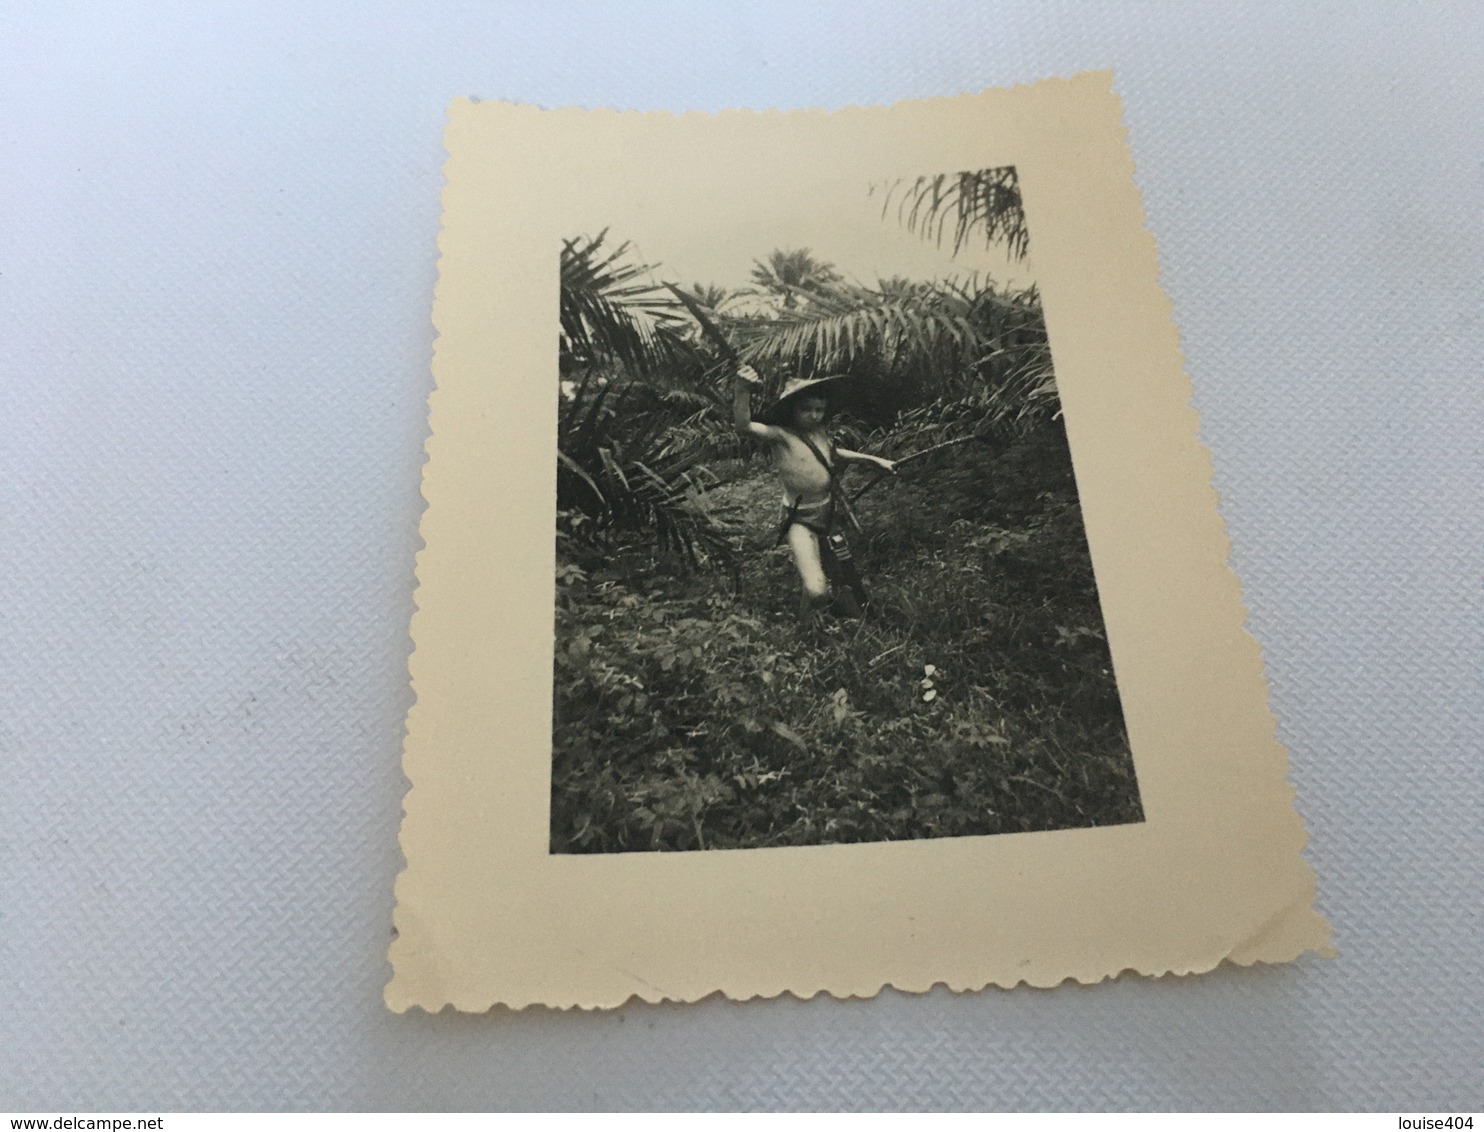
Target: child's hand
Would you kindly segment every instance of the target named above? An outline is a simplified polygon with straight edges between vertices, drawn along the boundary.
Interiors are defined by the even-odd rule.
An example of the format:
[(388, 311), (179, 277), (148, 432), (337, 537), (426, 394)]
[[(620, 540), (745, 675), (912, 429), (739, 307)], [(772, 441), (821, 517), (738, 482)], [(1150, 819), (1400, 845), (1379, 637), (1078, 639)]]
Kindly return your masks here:
[(759, 386), (763, 384), (763, 380), (753, 367), (749, 365), (743, 365), (738, 368), (736, 375), (739, 380), (751, 386)]
[(895, 461), (882, 458), (876, 456), (875, 463), (885, 471), (894, 475), (896, 472), (897, 465)]

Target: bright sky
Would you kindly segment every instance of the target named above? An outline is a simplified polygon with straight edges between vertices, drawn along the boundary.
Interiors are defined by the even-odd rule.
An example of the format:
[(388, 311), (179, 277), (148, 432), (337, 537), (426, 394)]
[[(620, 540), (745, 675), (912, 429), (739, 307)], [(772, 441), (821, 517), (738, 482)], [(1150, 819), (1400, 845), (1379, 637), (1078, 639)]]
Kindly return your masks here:
[(942, 247), (908, 231), (897, 219), (895, 202), (884, 217), (882, 188), (871, 194), (869, 181), (790, 180), (788, 176), (769, 173), (737, 178), (698, 177), (689, 183), (672, 175), (653, 191), (608, 199), (604, 215), (579, 213), (586, 225), (571, 235), (594, 235), (607, 226), (610, 242), (629, 240), (639, 261), (658, 266), (656, 277), (685, 285), (704, 282), (734, 289), (749, 284), (754, 259), (764, 260), (773, 249), (808, 248), (816, 259), (831, 263), (850, 280), (868, 285), (893, 274), (925, 280), (977, 272), (1019, 287), (1032, 282), (1028, 263), (1012, 264), (1001, 247), (987, 248), (979, 243), (951, 256), (951, 228)]

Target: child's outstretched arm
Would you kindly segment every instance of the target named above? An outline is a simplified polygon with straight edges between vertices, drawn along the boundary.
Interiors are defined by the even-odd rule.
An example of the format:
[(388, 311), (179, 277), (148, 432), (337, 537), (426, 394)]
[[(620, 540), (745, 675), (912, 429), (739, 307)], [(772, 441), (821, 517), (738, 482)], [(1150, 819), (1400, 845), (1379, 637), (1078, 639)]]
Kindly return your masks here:
[(888, 472), (895, 472), (897, 462), (870, 454), (857, 452), (841, 448), (836, 448), (836, 456), (841, 460), (847, 462), (872, 464)]
[(736, 431), (740, 434), (770, 441), (775, 437), (776, 431), (773, 427), (753, 420), (751, 413), (751, 393), (753, 388), (761, 386), (763, 380), (751, 366), (743, 365), (737, 371), (733, 395), (733, 420)]

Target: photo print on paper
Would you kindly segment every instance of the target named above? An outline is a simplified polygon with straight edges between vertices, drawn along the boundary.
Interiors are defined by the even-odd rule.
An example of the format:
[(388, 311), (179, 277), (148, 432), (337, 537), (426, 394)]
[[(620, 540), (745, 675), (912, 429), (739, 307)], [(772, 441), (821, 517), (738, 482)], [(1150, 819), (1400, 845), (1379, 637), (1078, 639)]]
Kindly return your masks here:
[(987, 835), (1139, 823), (1143, 814), (1076, 489), (1014, 166), (860, 183), (788, 202), (787, 186), (763, 188), (754, 216), (676, 249), (657, 231), (575, 231), (560, 246), (555, 648), (549, 851), (558, 854), (742, 849)]

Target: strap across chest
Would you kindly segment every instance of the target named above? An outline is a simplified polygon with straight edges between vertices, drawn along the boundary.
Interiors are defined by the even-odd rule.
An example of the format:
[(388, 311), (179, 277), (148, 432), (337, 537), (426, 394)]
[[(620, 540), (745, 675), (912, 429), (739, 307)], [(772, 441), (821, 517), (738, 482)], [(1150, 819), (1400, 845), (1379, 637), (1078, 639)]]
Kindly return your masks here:
[(808, 436), (802, 433), (792, 433), (801, 440), (817, 460), (824, 468), (828, 474), (833, 488), (836, 481), (836, 475), (832, 462)]
[[(832, 462), (808, 436), (790, 430), (791, 434), (801, 440), (825, 470), (829, 478), (829, 488), (832, 507), (838, 512), (838, 517), (852, 530), (859, 531), (861, 528), (836, 473)], [(798, 507), (800, 501), (795, 501), (794, 508)], [(833, 444), (830, 444), (831, 454), (833, 456)]]

